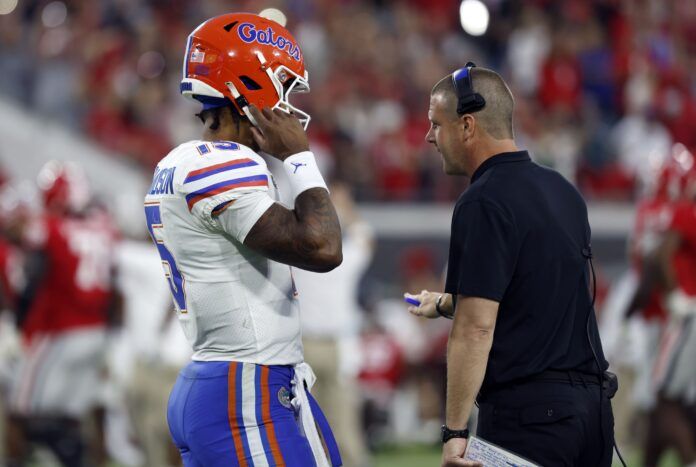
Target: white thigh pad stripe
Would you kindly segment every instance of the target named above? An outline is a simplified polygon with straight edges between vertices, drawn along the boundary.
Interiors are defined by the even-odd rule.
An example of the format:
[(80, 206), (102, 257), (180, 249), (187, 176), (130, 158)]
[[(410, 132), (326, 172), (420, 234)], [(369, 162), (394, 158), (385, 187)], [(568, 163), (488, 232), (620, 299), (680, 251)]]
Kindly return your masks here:
[(262, 441), (256, 417), (256, 400), (257, 396), (255, 387), (256, 365), (249, 363), (242, 363), (242, 411), (243, 419), (250, 451), (253, 461), (254, 467), (268, 467), (269, 465)]

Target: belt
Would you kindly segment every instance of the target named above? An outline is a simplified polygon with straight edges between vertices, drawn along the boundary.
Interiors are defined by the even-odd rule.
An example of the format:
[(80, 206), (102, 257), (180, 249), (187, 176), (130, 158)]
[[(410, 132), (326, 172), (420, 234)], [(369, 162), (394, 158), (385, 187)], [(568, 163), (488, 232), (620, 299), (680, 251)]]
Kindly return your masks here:
[(513, 382), (512, 384), (518, 384), (528, 382), (542, 381), (555, 382), (565, 382), (571, 384), (579, 383), (582, 384), (590, 384), (601, 385), (601, 379), (599, 375), (591, 373), (587, 373), (571, 370), (562, 371), (556, 370), (546, 370), (538, 374)]
[(501, 390), (510, 388), (514, 386), (519, 385), (536, 382), (550, 382), (572, 384), (570, 385), (579, 384), (584, 385), (589, 384), (601, 386), (602, 382), (598, 374), (586, 373), (573, 370), (546, 370), (542, 372), (508, 382), (497, 384), (480, 392), (480, 397), (485, 398)]

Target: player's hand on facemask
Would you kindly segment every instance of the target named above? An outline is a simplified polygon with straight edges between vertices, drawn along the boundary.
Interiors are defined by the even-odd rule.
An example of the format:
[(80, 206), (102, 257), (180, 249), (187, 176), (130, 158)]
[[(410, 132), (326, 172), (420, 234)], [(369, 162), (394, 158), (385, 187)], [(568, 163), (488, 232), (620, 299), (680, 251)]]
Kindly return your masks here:
[(260, 110), (251, 104), (248, 109), (256, 122), (256, 126), (252, 126), (251, 130), (254, 139), (259, 146), (260, 150), (281, 160), (281, 161), (292, 155), (309, 150), (309, 146), (307, 136), (302, 125), (296, 116), (285, 112), (279, 109), (271, 109), (267, 107)]
[[(431, 318), (438, 318), (441, 316), (437, 313), (436, 306), (436, 301), (442, 293), (436, 292), (431, 292), (423, 289), (419, 294), (404, 293), (404, 299), (416, 300), (420, 302), (420, 306), (412, 304), (408, 307), (408, 311), (412, 314), (420, 317)], [(409, 303), (413, 303), (411, 301), (407, 300)]]

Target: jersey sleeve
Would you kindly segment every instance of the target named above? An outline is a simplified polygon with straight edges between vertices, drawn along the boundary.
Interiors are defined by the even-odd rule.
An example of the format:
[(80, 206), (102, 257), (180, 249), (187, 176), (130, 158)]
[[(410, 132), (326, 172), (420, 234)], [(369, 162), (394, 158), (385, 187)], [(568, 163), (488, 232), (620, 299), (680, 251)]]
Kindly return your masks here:
[(453, 216), (449, 263), (445, 291), (450, 294), (484, 298), (500, 302), (514, 273), (518, 250), (516, 241), (517, 235), (514, 224), (510, 218), (494, 205), (481, 201), (473, 201), (457, 207)]
[[(248, 148), (230, 142), (222, 143), (202, 143), (196, 147), (197, 154), (185, 171), (179, 185), (188, 209), (191, 214), (213, 228), (222, 228), (241, 242), (255, 222), (275, 202), (269, 195), (269, 183), (273, 183), (265, 161)], [(227, 213), (223, 224), (217, 217), (224, 212)]]

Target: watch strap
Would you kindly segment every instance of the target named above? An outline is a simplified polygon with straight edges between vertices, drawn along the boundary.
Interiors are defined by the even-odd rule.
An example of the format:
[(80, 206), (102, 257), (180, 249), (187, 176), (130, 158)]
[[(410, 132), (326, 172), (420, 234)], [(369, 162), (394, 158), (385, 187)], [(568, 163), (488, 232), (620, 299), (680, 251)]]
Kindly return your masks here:
[(453, 438), (461, 438), (468, 439), (470, 434), (468, 428), (461, 430), (453, 430), (449, 429), (446, 425), (442, 425), (441, 429), (442, 441), (443, 444)]
[(436, 301), (435, 308), (437, 313), (441, 316), (451, 320), (453, 319), (453, 316), (445, 313), (443, 311), (441, 308), (441, 303), (442, 299), (444, 296), (444, 294), (441, 294)]

